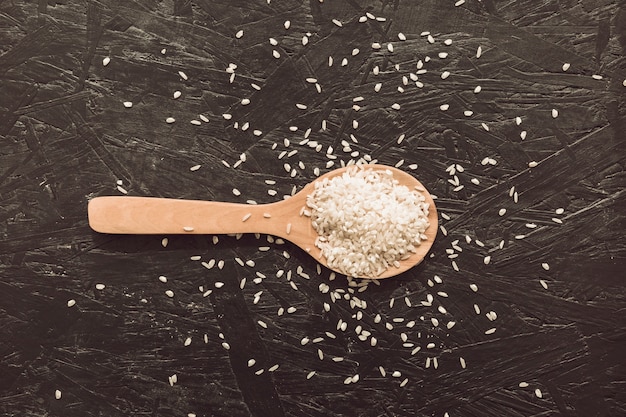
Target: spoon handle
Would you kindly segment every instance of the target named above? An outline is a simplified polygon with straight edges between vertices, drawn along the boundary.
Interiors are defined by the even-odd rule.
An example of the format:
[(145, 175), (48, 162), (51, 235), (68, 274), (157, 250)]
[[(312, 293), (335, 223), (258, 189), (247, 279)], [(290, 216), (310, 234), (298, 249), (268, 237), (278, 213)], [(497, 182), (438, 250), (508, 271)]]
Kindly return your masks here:
[(116, 234), (218, 234), (241, 233), (266, 233), (271, 225), (270, 219), (264, 216), (269, 209), (271, 205), (253, 205), (223, 202), (146, 197), (118, 196), (94, 197), (88, 204), (88, 211), (89, 223), (92, 229), (98, 232)]

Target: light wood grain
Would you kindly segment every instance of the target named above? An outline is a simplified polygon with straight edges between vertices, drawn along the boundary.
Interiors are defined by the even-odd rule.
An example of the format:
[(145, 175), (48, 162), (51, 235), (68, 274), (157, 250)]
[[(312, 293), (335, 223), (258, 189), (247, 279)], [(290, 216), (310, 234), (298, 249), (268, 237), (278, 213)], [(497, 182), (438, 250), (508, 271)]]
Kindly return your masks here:
[[(270, 234), (290, 241), (304, 250), (312, 256), (321, 264), (328, 267), (315, 243), (318, 235), (312, 226), (309, 218), (300, 214), (301, 209), (306, 203), (307, 195), (313, 191), (315, 182), (311, 182), (295, 195), (285, 200), (268, 204), (253, 205), (211, 201), (170, 199), (162, 198), (124, 196), (97, 197), (89, 201), (88, 208), (89, 223), (92, 229), (100, 233), (123, 234), (210, 234), (255, 233)], [(382, 165), (369, 165), (370, 169), (391, 170), (400, 184), (413, 188), (417, 187), (430, 205), (429, 214), (430, 225), (425, 234), (429, 238), (422, 242), (412, 256), (401, 262), (399, 268), (392, 267), (377, 278), (387, 278), (404, 272), (422, 261), (430, 249), (437, 233), (437, 214), (433, 199), (420, 182), (409, 174), (395, 168)], [(339, 168), (319, 177), (316, 181), (340, 175), (348, 168)]]

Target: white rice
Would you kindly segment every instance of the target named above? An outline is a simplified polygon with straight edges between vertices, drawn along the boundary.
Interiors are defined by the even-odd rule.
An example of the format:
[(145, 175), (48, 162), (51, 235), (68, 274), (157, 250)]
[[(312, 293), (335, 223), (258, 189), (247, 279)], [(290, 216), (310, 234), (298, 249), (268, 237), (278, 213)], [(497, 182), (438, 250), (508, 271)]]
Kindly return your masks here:
[(391, 171), (374, 170), (363, 166), (353, 166), (340, 176), (317, 182), (314, 190), (307, 198), (307, 205), (311, 210), (311, 219), (313, 226), (319, 235), (316, 244), (326, 259), (329, 267), (352, 277), (377, 277), (390, 267), (399, 265), (399, 261), (408, 257), (414, 252), (429, 225), (428, 216), (429, 205), (423, 195), (400, 184), (394, 179)]

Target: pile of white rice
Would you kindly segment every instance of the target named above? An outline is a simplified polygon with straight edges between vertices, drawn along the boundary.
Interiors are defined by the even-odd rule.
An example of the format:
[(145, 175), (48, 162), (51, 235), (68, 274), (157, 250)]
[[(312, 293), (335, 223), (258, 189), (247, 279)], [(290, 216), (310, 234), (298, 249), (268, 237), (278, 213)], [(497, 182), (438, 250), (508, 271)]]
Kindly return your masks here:
[(326, 259), (329, 267), (352, 277), (376, 278), (390, 267), (398, 267), (400, 261), (409, 257), (422, 240), (426, 239), (425, 232), (429, 225), (428, 216), (429, 205), (420, 193), (398, 183), (390, 170), (376, 170), (362, 166), (353, 166), (340, 176), (315, 182), (315, 190), (307, 196), (307, 207), (306, 214), (310, 215), (313, 227), (319, 235), (316, 244)]

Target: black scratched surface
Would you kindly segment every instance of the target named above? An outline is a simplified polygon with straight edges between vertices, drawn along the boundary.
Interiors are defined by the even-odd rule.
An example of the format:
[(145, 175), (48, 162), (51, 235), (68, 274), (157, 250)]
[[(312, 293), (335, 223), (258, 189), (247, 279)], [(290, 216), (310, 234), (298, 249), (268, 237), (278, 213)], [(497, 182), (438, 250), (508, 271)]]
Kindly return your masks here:
[[(0, 416), (438, 416), (626, 416), (625, 158), (626, 2), (605, 0), (468, 0), (457, 6), (450, 0), (375, 0), (23, 1), (0, 1)], [(359, 291), (340, 276), (334, 278), (296, 247), (258, 236), (166, 236), (117, 236), (99, 235), (88, 228), (86, 206), (90, 197), (121, 194), (262, 203), (277, 200), (315, 178), (315, 168), (327, 172), (328, 146), (333, 148), (335, 166), (364, 156), (411, 172), (435, 194), (442, 227), (427, 261), (404, 274)], [(209, 260), (223, 261), (223, 268), (202, 266)], [(211, 121), (193, 125), (201, 114)], [(317, 78), (321, 92), (306, 78)], [(241, 267), (236, 259), (255, 262)], [(236, 64), (232, 81), (228, 64)]]

